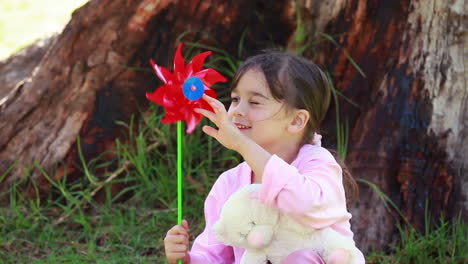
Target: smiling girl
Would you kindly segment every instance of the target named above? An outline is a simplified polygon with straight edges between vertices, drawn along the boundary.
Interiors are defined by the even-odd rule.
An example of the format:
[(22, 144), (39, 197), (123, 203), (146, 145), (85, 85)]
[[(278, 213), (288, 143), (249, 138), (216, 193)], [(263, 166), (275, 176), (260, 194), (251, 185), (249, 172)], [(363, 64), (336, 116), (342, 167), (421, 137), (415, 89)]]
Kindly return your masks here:
[[(243, 186), (254, 183), (261, 183), (259, 198), (264, 204), (275, 207), (287, 214), (303, 225), (315, 229), (329, 227), (346, 236), (353, 238), (349, 220), (351, 216), (346, 207), (345, 184), (356, 185), (349, 173), (345, 173), (330, 152), (320, 146), (320, 136), (316, 133), (329, 107), (331, 91), (326, 76), (319, 67), (304, 58), (281, 52), (269, 52), (249, 58), (239, 68), (233, 81), (232, 102), (227, 112), (220, 101), (204, 95), (203, 99), (211, 105), (215, 112), (199, 109), (195, 111), (211, 120), (217, 127), (204, 126), (203, 131), (217, 140), (227, 148), (237, 151), (246, 160), (237, 166), (221, 174), (213, 186), (205, 202), (205, 214), (206, 226), (204, 230), (195, 240), (189, 253), (189, 242), (188, 223), (184, 220), (182, 226), (176, 225), (169, 230), (164, 240), (166, 257), (169, 263), (176, 263), (178, 259), (183, 259), (184, 264), (204, 264), (239, 263), (245, 249), (228, 246), (217, 241), (211, 229), (214, 223), (218, 220), (222, 207), (231, 194)], [(316, 252), (303, 250), (289, 255), (282, 263), (325, 263)], [(356, 263), (365, 263), (362, 254)]]

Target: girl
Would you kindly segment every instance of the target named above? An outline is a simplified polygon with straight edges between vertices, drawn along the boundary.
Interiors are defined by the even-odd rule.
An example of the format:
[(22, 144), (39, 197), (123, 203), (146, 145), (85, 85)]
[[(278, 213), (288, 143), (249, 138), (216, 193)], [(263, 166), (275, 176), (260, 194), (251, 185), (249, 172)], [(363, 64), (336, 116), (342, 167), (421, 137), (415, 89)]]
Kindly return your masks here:
[[(246, 161), (234, 168), (222, 173), (213, 186), (205, 202), (205, 214), (206, 226), (203, 232), (195, 239), (191, 251), (188, 251), (189, 242), (188, 223), (184, 220), (182, 226), (176, 225), (169, 230), (164, 240), (166, 257), (171, 264), (182, 258), (184, 264), (238, 264), (244, 252), (243, 249), (224, 245), (217, 241), (211, 229), (213, 224), (217, 221), (224, 203), (236, 190), (248, 184), (262, 183), (259, 198), (265, 204), (276, 207), (289, 215), (302, 224), (316, 229), (330, 226), (338, 232), (349, 237), (353, 236), (349, 222), (351, 215), (347, 210), (343, 182), (356, 185), (349, 173), (342, 174), (342, 169), (330, 152), (320, 146), (320, 136), (315, 134), (329, 107), (331, 91), (326, 76), (316, 65), (301, 57), (279, 52), (269, 52), (249, 58), (239, 68), (233, 81), (232, 102), (227, 113), (222, 103), (215, 99), (204, 95), (204, 99), (213, 107), (214, 112), (198, 108), (196, 111), (211, 120), (217, 127), (204, 126), (203, 131), (217, 140), (227, 148), (237, 151)], [(304, 250), (293, 253), (285, 259), (282, 263), (325, 263), (315, 252)], [(362, 255), (356, 263), (365, 263)]]

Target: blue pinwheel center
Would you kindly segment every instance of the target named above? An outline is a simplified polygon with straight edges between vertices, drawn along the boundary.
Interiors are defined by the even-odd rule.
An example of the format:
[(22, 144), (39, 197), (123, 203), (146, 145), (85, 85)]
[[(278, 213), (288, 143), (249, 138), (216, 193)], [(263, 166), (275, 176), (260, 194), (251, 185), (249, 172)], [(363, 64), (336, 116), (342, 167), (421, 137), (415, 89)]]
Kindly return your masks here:
[(190, 100), (197, 100), (199, 99), (203, 96), (204, 92), (204, 87), (203, 83), (200, 78), (194, 76), (187, 79), (185, 81), (183, 85), (183, 93), (186, 98)]

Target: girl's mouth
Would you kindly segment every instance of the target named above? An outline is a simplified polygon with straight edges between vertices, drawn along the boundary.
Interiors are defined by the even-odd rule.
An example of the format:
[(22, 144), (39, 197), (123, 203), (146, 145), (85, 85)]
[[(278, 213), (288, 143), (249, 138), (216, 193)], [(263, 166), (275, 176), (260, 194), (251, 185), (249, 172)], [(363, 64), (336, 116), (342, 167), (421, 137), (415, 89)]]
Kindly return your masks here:
[(252, 127), (244, 125), (239, 123), (235, 123), (236, 127), (241, 130), (251, 129), (250, 128)]

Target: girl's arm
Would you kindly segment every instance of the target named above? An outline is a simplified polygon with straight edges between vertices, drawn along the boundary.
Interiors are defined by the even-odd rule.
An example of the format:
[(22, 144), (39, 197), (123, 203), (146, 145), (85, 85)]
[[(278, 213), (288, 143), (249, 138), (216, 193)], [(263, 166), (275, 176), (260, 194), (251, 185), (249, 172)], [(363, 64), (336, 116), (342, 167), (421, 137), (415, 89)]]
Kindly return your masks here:
[(244, 137), (244, 142), (241, 143), (236, 151), (241, 155), (248, 164), (254, 173), (255, 177), (253, 183), (262, 183), (262, 178), (264, 173), (264, 169), (268, 161), (271, 159), (272, 155), (267, 151), (248, 137)]
[(342, 172), (341, 168), (330, 153), (324, 148), (312, 146), (308, 146), (305, 150), (301, 150), (300, 155), (294, 165), (290, 165), (276, 155), (274, 155), (270, 158), (265, 166), (259, 198), (265, 204), (279, 208), (283, 212), (287, 213), (303, 224), (316, 228), (321, 228), (332, 225), (338, 222), (350, 220), (351, 215), (347, 212), (345, 194), (342, 182)]

